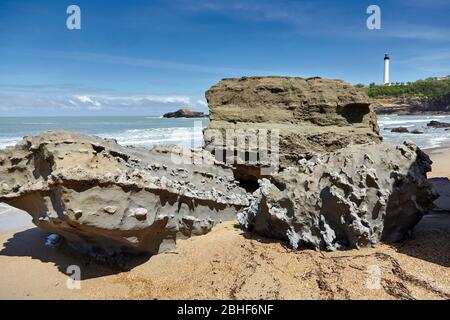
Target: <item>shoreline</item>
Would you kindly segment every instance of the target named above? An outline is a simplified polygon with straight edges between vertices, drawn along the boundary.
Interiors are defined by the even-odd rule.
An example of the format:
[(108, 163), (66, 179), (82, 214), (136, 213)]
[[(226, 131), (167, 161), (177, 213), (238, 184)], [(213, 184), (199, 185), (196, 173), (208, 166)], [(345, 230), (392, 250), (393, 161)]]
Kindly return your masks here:
[(436, 111), (426, 111), (414, 113), (377, 113), (376, 109), (373, 111), (375, 112), (377, 116), (423, 116), (421, 115), (428, 116), (450, 116), (450, 112), (448, 111), (440, 111), (442, 112)]

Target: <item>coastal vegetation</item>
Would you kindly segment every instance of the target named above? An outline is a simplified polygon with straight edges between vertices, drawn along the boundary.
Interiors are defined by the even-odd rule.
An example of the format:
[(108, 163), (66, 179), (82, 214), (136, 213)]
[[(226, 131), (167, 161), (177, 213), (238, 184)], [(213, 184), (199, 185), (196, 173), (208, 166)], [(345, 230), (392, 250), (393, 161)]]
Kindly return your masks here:
[(378, 85), (374, 83), (368, 84), (370, 85), (357, 84), (356, 87), (360, 88), (366, 92), (370, 98), (375, 98), (392, 97), (411, 96), (422, 97), (420, 96), (429, 97), (439, 97), (450, 93), (450, 76), (443, 79), (429, 78), (422, 80), (418, 80), (414, 82), (400, 83), (393, 83), (390, 85)]

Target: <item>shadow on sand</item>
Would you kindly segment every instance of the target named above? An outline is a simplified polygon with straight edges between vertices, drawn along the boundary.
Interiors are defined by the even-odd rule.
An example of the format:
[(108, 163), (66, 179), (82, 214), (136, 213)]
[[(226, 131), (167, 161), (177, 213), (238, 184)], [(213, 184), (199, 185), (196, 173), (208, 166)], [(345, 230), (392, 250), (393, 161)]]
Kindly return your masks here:
[(79, 253), (63, 242), (58, 247), (49, 247), (45, 245), (46, 238), (50, 234), (37, 228), (33, 228), (24, 231), (18, 232), (4, 244), (4, 248), (0, 251), (0, 255), (15, 257), (30, 257), (45, 263), (52, 263), (57, 267), (60, 272), (70, 275), (72, 273), (67, 273), (67, 268), (72, 265), (76, 265), (80, 267), (81, 271), (81, 280), (89, 279), (126, 272), (141, 264), (146, 262), (150, 257), (146, 256), (129, 257), (124, 264), (120, 265), (115, 264), (98, 260), (83, 254)]
[(432, 178), (428, 180), (434, 186), (435, 190), (439, 193), (439, 197), (434, 203), (436, 207), (437, 210), (440, 211), (450, 213), (450, 179), (449, 179), (445, 177), (440, 177), (442, 178)]
[[(425, 215), (415, 227), (407, 238), (400, 242), (392, 244), (389, 244), (400, 253), (446, 267), (450, 267), (450, 214), (440, 212), (438, 213), (432, 213)], [(280, 243), (286, 249), (286, 253), (293, 251), (286, 241), (264, 237), (254, 233), (246, 231), (237, 224), (234, 226), (242, 231), (241, 235), (247, 239), (263, 243)], [(300, 250), (313, 250), (310, 248), (300, 248)]]
[(450, 267), (450, 214), (446, 213), (431, 213), (424, 216), (422, 219), (412, 231), (409, 237), (403, 241), (394, 245), (398, 252), (420, 259), (428, 261), (446, 267)]
[[(89, 256), (79, 253), (64, 243), (57, 247), (46, 247), (45, 243), (48, 233), (37, 228), (27, 230), (15, 233), (12, 238), (8, 239), (0, 253), (0, 255), (15, 257), (30, 257), (45, 263), (53, 263), (61, 273), (66, 274), (67, 268), (72, 265), (78, 265), (82, 270), (81, 274), (82, 280), (89, 279), (126, 272), (149, 260), (151, 256), (128, 257), (123, 264), (119, 265), (107, 262), (102, 262)], [(446, 267), (450, 267), (450, 214), (446, 212), (426, 214), (412, 231), (409, 237), (401, 242), (391, 245), (400, 253)], [(235, 225), (242, 231), (242, 237), (263, 243), (279, 242), (286, 250), (286, 255), (292, 250), (285, 241), (267, 238), (241, 229), (239, 225)]]

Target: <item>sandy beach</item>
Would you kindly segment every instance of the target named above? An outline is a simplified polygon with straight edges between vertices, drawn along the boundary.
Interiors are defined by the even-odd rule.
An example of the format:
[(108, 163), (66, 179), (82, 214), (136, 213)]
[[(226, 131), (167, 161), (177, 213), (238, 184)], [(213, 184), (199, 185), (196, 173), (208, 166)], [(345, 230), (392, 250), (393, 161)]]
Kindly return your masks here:
[(445, 177), (450, 178), (450, 148), (437, 148), (431, 149), (426, 151), (433, 161), (433, 166), (432, 172), (428, 174), (428, 178), (441, 177)]
[[(406, 241), (395, 245), (380, 244), (375, 248), (333, 252), (318, 252), (311, 250), (292, 251), (282, 243), (244, 233), (233, 221), (217, 225), (210, 234), (179, 241), (175, 250), (148, 258), (139, 259), (131, 262), (126, 271), (100, 263), (73, 251), (65, 245), (54, 248), (44, 246), (48, 234), (32, 226), (27, 214), (1, 205), (0, 210), (1, 242), (0, 255), (0, 299), (450, 299), (450, 214), (442, 211), (425, 216)], [(434, 162), (433, 171), (429, 177), (450, 177), (450, 150), (428, 150)], [(69, 265), (78, 265), (81, 269), (81, 289), (68, 289), (66, 272)], [(439, 182), (442, 189), (450, 190), (444, 180)], [(442, 199), (442, 205), (449, 205), (448, 195)]]
[[(411, 239), (395, 246), (379, 245), (375, 248), (337, 252), (317, 252), (310, 250), (292, 251), (281, 243), (246, 235), (232, 221), (216, 226), (211, 233), (179, 242), (175, 250), (152, 257), (146, 261), (135, 261), (138, 265), (128, 271), (123, 271), (100, 264), (65, 248), (48, 248), (43, 245), (47, 233), (34, 228), (2, 234), (0, 240), (3, 244), (0, 257), (1, 282), (0, 299), (7, 299), (450, 299), (450, 262), (448, 238), (450, 227), (450, 215), (441, 215), (426, 216), (416, 229)], [(68, 265), (80, 265), (82, 278), (81, 289), (69, 290), (66, 285), (68, 277), (65, 273)], [(373, 269), (381, 275), (380, 282), (374, 278)]]
[(427, 151), (427, 152), (433, 161), (433, 168), (432, 172), (427, 175), (433, 182), (435, 189), (439, 192), (440, 198), (434, 202), (439, 209), (445, 212), (450, 212), (450, 148), (437, 148)]

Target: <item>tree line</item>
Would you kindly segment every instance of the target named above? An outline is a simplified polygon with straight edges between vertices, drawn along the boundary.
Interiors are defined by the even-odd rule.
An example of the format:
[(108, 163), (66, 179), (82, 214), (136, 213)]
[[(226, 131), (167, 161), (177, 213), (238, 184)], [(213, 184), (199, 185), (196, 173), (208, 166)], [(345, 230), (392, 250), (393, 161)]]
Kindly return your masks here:
[(374, 83), (368, 84), (370, 85), (357, 84), (356, 87), (360, 88), (366, 92), (369, 97), (376, 98), (388, 97), (411, 96), (424, 96), (435, 97), (450, 94), (450, 75), (446, 79), (440, 80), (433, 78), (428, 78), (424, 80), (418, 80), (414, 82), (398, 83), (393, 83), (390, 85), (378, 85)]

